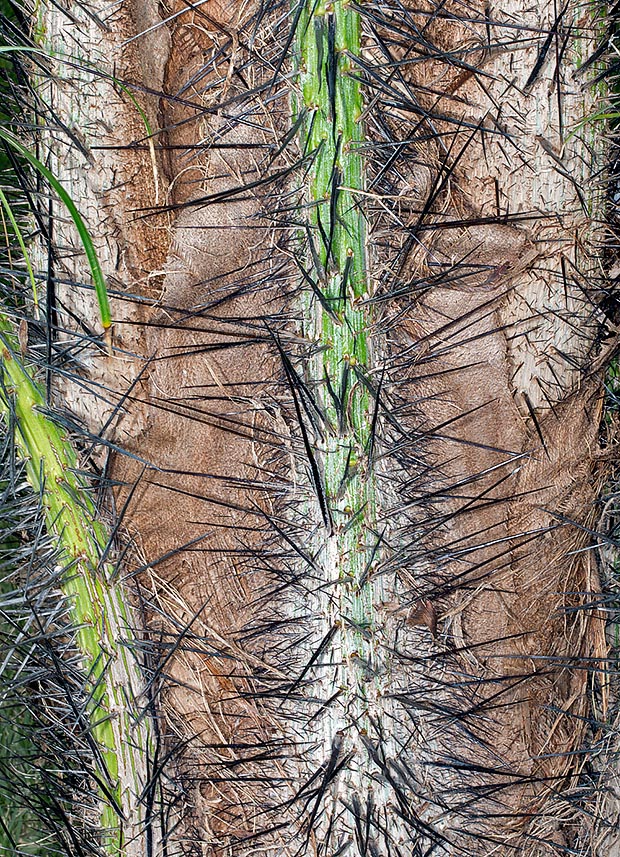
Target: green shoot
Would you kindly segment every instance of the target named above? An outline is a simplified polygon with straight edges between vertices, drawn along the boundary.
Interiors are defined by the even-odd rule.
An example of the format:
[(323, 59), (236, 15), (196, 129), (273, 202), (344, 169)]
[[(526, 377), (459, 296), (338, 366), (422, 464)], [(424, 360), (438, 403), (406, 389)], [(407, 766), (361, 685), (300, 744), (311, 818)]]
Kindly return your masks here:
[(99, 307), (100, 318), (104, 331), (108, 331), (112, 323), (107, 289), (95, 248), (87, 227), (72, 198), (54, 174), (25, 146), (9, 132), (4, 128), (0, 128), (0, 139), (15, 150), (17, 154), (31, 165), (48, 183), (66, 207), (74, 223), (85, 252), (91, 273)]

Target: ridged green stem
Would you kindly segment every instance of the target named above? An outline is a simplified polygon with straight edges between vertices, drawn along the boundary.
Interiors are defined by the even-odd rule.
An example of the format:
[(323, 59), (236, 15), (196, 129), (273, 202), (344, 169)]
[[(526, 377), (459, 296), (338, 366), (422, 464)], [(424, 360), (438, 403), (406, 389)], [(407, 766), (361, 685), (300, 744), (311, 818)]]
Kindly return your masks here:
[(100, 784), (102, 837), (106, 855), (123, 855), (127, 853), (127, 830), (134, 839), (142, 825), (140, 797), (145, 785), (149, 739), (148, 720), (138, 718), (145, 702), (136, 698), (140, 687), (140, 674), (130, 649), (132, 631), (122, 589), (111, 564), (100, 561), (107, 547), (107, 533), (98, 519), (97, 511), (86, 482), (79, 473), (76, 455), (65, 433), (48, 415), (44, 394), (22, 362), (10, 322), (0, 313), (0, 355), (1, 361), (0, 410), (8, 421), (11, 414), (15, 428), (15, 445), (25, 463), (28, 480), (33, 490), (41, 496), (46, 526), (59, 546), (59, 560), (64, 570), (60, 586), (70, 605), (72, 619), (76, 627), (76, 644), (82, 658), (86, 681), (88, 732), (92, 745), (95, 773)]
[(366, 251), (367, 230), (358, 192), (363, 192), (365, 167), (359, 144), (364, 140), (362, 91), (353, 66), (361, 48), (360, 17), (345, 0), (317, 3), (304, 1), (297, 29), (297, 60), (299, 64), (299, 94), (293, 110), (303, 118), (300, 136), (301, 151), (310, 161), (305, 211), (311, 245), (305, 261), (315, 285), (307, 307), (314, 320), (315, 357), (308, 369), (310, 385), (316, 390), (325, 419), (324, 440), (319, 445), (323, 487), (329, 519), (322, 560), (330, 580), (337, 580), (338, 598), (328, 600), (326, 623), (338, 629), (330, 659), (341, 664), (337, 676), (343, 698), (344, 719), (333, 727), (365, 729), (368, 707), (379, 686), (375, 680), (378, 673), (373, 631), (381, 586), (373, 580), (372, 567), (378, 538), (376, 522), (376, 485), (372, 465), (372, 441), (375, 400), (371, 394), (369, 333), (372, 321)]

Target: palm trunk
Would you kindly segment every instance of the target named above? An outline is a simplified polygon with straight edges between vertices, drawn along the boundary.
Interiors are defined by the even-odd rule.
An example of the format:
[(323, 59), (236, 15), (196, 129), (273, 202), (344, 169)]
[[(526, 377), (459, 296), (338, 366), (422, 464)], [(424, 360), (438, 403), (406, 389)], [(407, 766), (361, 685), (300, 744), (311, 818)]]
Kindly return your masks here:
[(506, 6), (384, 2), (169, 3), (164, 15), (154, 1), (128, 0), (109, 8), (97, 3), (62, 13), (54, 5), (41, 6), (43, 47), (54, 50), (40, 93), (65, 135), (50, 134), (48, 112), (40, 138), (56, 174), (86, 217), (108, 284), (114, 321), (113, 354), (83, 331), (82, 318), (95, 325), (96, 308), (74, 227), (55, 210), (54, 237), (60, 258), (54, 272), (61, 329), (55, 345), (80, 361), (57, 375), (54, 397), (112, 445), (110, 472), (124, 537), (133, 546), (123, 566), (142, 600), (162, 737), (172, 753), (166, 775), (186, 789), (185, 815), (170, 837), (172, 853), (356, 855), (612, 854), (617, 805), (586, 770), (613, 721), (598, 573), (593, 550), (602, 481), (600, 437), (603, 374), (610, 352), (605, 343), (605, 129), (591, 118), (604, 98), (591, 57), (602, 35), (595, 7)]

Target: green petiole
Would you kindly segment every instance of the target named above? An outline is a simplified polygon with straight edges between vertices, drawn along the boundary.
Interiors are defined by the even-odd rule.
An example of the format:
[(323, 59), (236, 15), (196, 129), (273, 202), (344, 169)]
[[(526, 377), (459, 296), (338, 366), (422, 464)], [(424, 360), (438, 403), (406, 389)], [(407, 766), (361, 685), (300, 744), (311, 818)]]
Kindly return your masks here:
[(17, 343), (8, 319), (0, 314), (0, 341), (1, 359), (0, 410), (14, 418), (16, 448), (25, 462), (28, 481), (41, 500), (48, 532), (54, 536), (59, 546), (59, 558), (64, 570), (60, 588), (70, 603), (72, 619), (76, 629), (76, 644), (82, 658), (86, 682), (88, 729), (93, 745), (96, 776), (101, 785), (101, 828), (105, 853), (114, 857), (125, 855), (129, 833), (134, 838), (144, 822), (140, 798), (145, 784), (149, 738), (148, 721), (140, 718), (139, 671), (130, 651), (132, 632), (124, 596), (111, 564), (100, 561), (107, 548), (107, 537), (86, 483), (79, 473), (76, 455), (66, 435), (48, 414), (44, 394), (18, 357)]
[(360, 15), (344, 0), (320, 3), (304, 1), (297, 28), (296, 45), (299, 84), (294, 112), (303, 118), (299, 147), (310, 162), (304, 212), (307, 219), (310, 248), (305, 260), (310, 278), (316, 283), (315, 296), (307, 299), (306, 314), (314, 319), (308, 332), (315, 343), (315, 354), (308, 368), (309, 386), (317, 391), (325, 421), (325, 439), (319, 444), (325, 501), (328, 510), (327, 535), (322, 549), (323, 565), (331, 580), (338, 580), (336, 612), (333, 598), (321, 607), (325, 621), (338, 627), (331, 660), (341, 664), (337, 679), (343, 692), (343, 713), (334, 719), (332, 731), (366, 728), (369, 708), (380, 692), (379, 683), (371, 678), (379, 674), (373, 630), (377, 623), (376, 611), (382, 596), (379, 583), (373, 580), (373, 566), (379, 540), (376, 519), (376, 487), (372, 461), (374, 399), (369, 390), (373, 390), (370, 337), (372, 323), (371, 294), (367, 263), (367, 226), (358, 200), (364, 189), (365, 168), (360, 145), (364, 138), (362, 90), (354, 71), (355, 58), (361, 51)]

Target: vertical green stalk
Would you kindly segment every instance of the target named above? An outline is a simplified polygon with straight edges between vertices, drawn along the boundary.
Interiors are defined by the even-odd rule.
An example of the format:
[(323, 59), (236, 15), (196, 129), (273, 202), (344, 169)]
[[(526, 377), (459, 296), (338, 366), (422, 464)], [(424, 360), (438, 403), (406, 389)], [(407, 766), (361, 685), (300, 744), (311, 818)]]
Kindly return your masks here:
[[(332, 678), (340, 697), (339, 713), (326, 714), (323, 726), (324, 754), (340, 734), (346, 733), (348, 742), (355, 743), (355, 736), (369, 728), (369, 715), (381, 698), (380, 675), (375, 648), (376, 610), (382, 600), (381, 583), (373, 579), (372, 567), (378, 541), (376, 487), (372, 464), (372, 444), (375, 400), (372, 395), (370, 331), (373, 322), (366, 250), (367, 230), (359, 193), (364, 191), (365, 167), (360, 145), (364, 138), (362, 90), (353, 66), (361, 48), (360, 15), (344, 0), (321, 2), (303, 0), (296, 34), (299, 82), (294, 111), (303, 118), (299, 144), (310, 163), (304, 207), (308, 230), (307, 266), (314, 285), (304, 313), (312, 319), (316, 356), (308, 367), (309, 381), (321, 402), (325, 423), (324, 440), (319, 444), (327, 535), (321, 548), (322, 564), (331, 586), (321, 587), (327, 594), (321, 606), (327, 634), (335, 628), (329, 662), (338, 666)], [(351, 764), (352, 786), (371, 783), (362, 758)], [(334, 694), (334, 686), (326, 689), (328, 699)]]
[(149, 731), (147, 720), (139, 716), (144, 704), (137, 696), (140, 686), (139, 670), (130, 649), (131, 626), (121, 587), (112, 565), (101, 560), (106, 550), (107, 538), (85, 480), (80, 476), (75, 453), (66, 435), (47, 414), (45, 396), (17, 355), (16, 341), (7, 318), (0, 314), (0, 409), (8, 423), (12, 414), (15, 431), (15, 444), (26, 465), (27, 480), (41, 498), (47, 528), (59, 544), (59, 560), (64, 569), (61, 587), (71, 606), (71, 615), (76, 628), (76, 643), (82, 658), (86, 681), (88, 728), (94, 760), (93, 767), (100, 786), (102, 839), (106, 855), (126, 855), (131, 840), (138, 853), (145, 853), (138, 845), (144, 820), (140, 798), (146, 782)]

